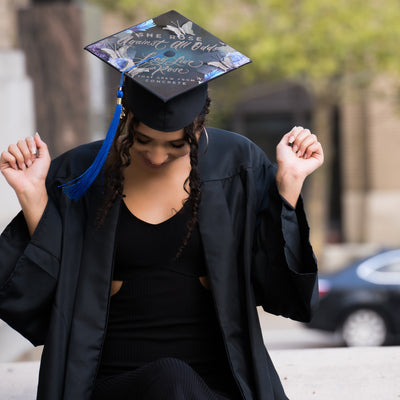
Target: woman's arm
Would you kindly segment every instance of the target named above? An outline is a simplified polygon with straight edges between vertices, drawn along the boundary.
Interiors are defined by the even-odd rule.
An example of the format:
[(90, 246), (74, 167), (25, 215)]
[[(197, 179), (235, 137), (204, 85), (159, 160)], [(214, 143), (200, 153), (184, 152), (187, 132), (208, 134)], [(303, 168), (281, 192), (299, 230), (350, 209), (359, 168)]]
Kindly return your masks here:
[(258, 170), (257, 185), (260, 198), (260, 208), (258, 214), (258, 224), (255, 237), (252, 272), (253, 284), (257, 303), (263, 306), (265, 311), (303, 321), (310, 320), (317, 298), (317, 264), (309, 240), (309, 229), (306, 219), (300, 193), (305, 177), (321, 165), (323, 160), (323, 155), (321, 146), (310, 132), (299, 127), (294, 129), (283, 137), (277, 148), (278, 169), (276, 173), (271, 163), (266, 163)]
[(8, 150), (2, 153), (0, 159), (0, 170), (9, 184), (14, 189), (20, 204), (31, 236), (32, 236), (45, 210), (48, 199), (45, 183), (50, 164), (50, 156), (46, 145), (40, 138), (37, 133), (34, 138), (30, 137), (9, 146)]
[(0, 169), (3, 174), (16, 193), (23, 211), (8, 225), (0, 237), (0, 317), (34, 344), (43, 344), (47, 332), (51, 309), (59, 272), (62, 237), (62, 223), (56, 202), (52, 196), (48, 196), (45, 184), (46, 177), (49, 169), (50, 159), (46, 146), (38, 135), (34, 138), (28, 138), (8, 147), (8, 151), (3, 152), (0, 159)]

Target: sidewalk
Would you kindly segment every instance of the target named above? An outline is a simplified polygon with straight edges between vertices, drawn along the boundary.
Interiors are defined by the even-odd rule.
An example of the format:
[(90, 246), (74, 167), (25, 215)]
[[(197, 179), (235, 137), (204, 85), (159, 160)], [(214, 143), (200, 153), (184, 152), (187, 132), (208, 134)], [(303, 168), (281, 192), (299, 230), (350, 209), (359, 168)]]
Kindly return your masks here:
[[(381, 347), (379, 348), (349, 348), (286, 350), (274, 350), (270, 352), (271, 356), (280, 376), (287, 395), (292, 400), (400, 400), (400, 381), (399, 377), (400, 365), (400, 347)], [(39, 366), (39, 362), (24, 362), (20, 363), (0, 363), (0, 400), (35, 400), (36, 382)]]

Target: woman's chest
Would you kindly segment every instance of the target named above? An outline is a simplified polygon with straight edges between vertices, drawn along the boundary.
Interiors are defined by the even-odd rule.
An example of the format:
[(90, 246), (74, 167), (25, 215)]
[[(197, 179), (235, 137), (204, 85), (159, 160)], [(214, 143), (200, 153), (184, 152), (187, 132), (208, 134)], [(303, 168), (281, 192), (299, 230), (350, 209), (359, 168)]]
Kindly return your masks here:
[(184, 188), (184, 182), (178, 182), (167, 180), (163, 181), (161, 180), (153, 183), (133, 184), (124, 185), (124, 201), (128, 209), (139, 219), (151, 224), (158, 224), (167, 220), (177, 213), (182, 208), (184, 201), (188, 198), (188, 194)]

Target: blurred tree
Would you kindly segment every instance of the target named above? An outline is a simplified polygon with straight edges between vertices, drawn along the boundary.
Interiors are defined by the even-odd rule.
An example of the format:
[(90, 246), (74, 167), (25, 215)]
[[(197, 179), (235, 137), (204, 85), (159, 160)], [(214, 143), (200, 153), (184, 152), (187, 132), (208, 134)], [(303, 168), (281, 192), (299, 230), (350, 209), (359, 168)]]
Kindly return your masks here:
[(69, 3), (74, 1), (72, 0), (31, 0), (31, 3), (34, 4), (42, 4), (59, 3)]
[(228, 80), (224, 79), (224, 84), (230, 84), (232, 96), (224, 96), (224, 107), (232, 106), (242, 92), (244, 85), (267, 80), (292, 80), (301, 82), (312, 94), (315, 100), (313, 119), (313, 129), (318, 135), (325, 148), (326, 158), (325, 167), (312, 176), (309, 205), (312, 209), (313, 241), (318, 249), (323, 245), (327, 210), (328, 191), (330, 187), (331, 133), (331, 119), (333, 108), (339, 101), (344, 83), (366, 88), (378, 73), (398, 73), (400, 62), (399, 44), (400, 40), (400, 2), (396, 0), (387, 0), (383, 3), (377, 0), (213, 0), (200, 2), (196, 0), (168, 0), (157, 2), (146, 2), (135, 0), (91, 0), (92, 2), (121, 13), (131, 24), (162, 13), (170, 9), (175, 9), (249, 56), (254, 61), (245, 71)]
[(377, 0), (290, 0), (224, 0), (201, 2), (194, 0), (169, 0), (158, 2), (144, 2), (136, 0), (89, 0), (111, 10), (118, 11), (131, 23), (137, 22), (139, 17), (146, 18), (162, 13), (170, 9), (175, 9), (233, 45), (245, 51), (255, 62), (250, 74), (248, 70), (246, 75), (255, 80), (264, 77), (279, 79), (285, 78), (300, 79), (305, 83), (310, 83), (314, 88), (325, 87), (327, 81), (334, 81), (345, 72), (354, 74), (363, 73), (361, 77), (364, 81), (368, 73), (380, 72), (384, 70), (398, 70), (399, 55), (398, 46), (400, 35), (400, 3), (396, 0), (386, 0), (384, 6)]

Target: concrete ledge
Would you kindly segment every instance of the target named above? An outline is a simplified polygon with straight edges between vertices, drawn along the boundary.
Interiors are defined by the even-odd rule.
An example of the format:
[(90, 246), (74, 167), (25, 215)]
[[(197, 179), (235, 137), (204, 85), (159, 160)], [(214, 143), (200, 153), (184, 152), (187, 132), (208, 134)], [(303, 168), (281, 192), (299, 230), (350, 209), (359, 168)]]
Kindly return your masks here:
[[(280, 376), (286, 392), (290, 399), (299, 400), (392, 400), (400, 399), (400, 381), (399, 377), (400, 355), (400, 347), (384, 347), (380, 348), (348, 348), (291, 350), (276, 350), (270, 352), (272, 358)], [(39, 367), (39, 362), (23, 362), (19, 363), (0, 363), (0, 400), (35, 400), (36, 384)]]
[[(21, 356), (25, 353), (32, 350), (34, 348), (30, 342), (4, 322), (5, 321), (0, 320), (0, 363), (5, 362), (14, 361), (18, 361)], [(0, 228), (1, 226), (1, 217), (0, 219)]]
[(400, 381), (399, 377), (400, 363), (400, 347), (375, 347), (373, 348), (344, 348), (270, 351), (271, 357), (277, 369), (288, 397), (295, 400), (395, 400), (400, 398)]
[(39, 362), (17, 362), (15, 363), (0, 363), (0, 399), (5, 400), (33, 400), (36, 398), (37, 382), (39, 367)]

